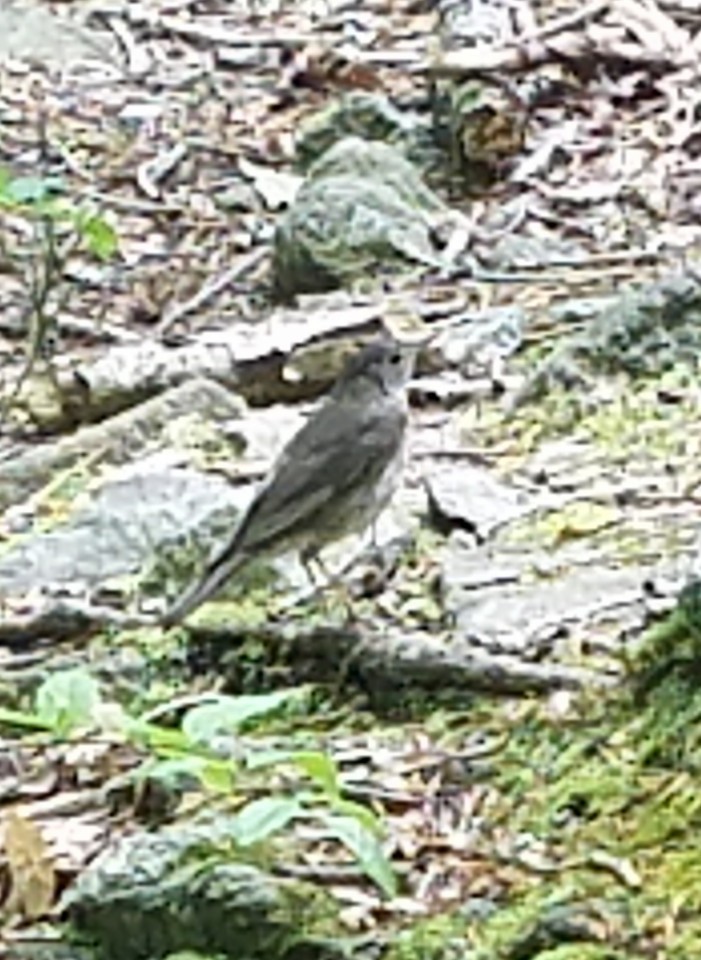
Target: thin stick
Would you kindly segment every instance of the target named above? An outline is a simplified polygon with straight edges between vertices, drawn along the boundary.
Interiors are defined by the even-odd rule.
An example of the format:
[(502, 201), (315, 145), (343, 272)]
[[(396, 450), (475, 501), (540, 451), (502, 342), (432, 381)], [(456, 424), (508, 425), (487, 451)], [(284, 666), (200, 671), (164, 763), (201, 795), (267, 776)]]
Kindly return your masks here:
[(183, 303), (175, 305), (166, 313), (156, 331), (161, 335), (169, 331), (172, 326), (180, 320), (199, 309), (258, 264), (268, 252), (266, 248), (260, 248), (254, 250), (231, 268), (208, 282), (192, 297)]

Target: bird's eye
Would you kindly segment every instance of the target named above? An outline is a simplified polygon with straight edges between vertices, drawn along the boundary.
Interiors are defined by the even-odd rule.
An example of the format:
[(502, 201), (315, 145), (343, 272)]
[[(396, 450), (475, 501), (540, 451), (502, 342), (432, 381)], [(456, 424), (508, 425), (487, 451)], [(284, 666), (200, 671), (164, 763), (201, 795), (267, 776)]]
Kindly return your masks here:
[(391, 364), (397, 366), (401, 361), (401, 354), (398, 352), (396, 352), (391, 355), (390, 360)]

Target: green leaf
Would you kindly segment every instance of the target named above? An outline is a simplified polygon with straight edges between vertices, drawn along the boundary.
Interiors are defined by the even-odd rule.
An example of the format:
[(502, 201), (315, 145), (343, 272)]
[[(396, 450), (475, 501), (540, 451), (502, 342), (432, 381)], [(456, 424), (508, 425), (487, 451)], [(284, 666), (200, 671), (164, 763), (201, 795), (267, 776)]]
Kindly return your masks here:
[(476, 109), (485, 98), (482, 88), (478, 84), (468, 83), (458, 87), (452, 92), (452, 100), (453, 110), (457, 115), (464, 112), (468, 113)]
[(355, 819), (367, 830), (377, 836), (381, 835), (383, 831), (383, 825), (381, 821), (373, 811), (365, 805), (339, 797), (331, 802), (334, 812), (345, 817), (351, 817)]
[(5, 725), (18, 728), (39, 731), (50, 731), (51, 727), (46, 721), (38, 717), (35, 713), (11, 710), (6, 708), (0, 708), (0, 725)]
[(55, 193), (63, 190), (63, 181), (57, 177), (16, 177), (7, 183), (3, 192), (9, 201), (19, 204), (31, 204), (45, 200)]
[(154, 753), (156, 758), (148, 762), (152, 765), (145, 768), (147, 773), (160, 777), (167, 777), (173, 775), (188, 774), (197, 779), (204, 788), (212, 792), (223, 793), (231, 793), (237, 770), (237, 763), (232, 759), (222, 759), (210, 755), (206, 750), (192, 745), (181, 731), (144, 723), (138, 720), (133, 720), (125, 727), (130, 741), (148, 749)]
[(279, 766), (290, 762), (296, 751), (276, 749), (256, 749), (255, 752), (251, 751), (246, 754), (246, 767), (250, 770), (255, 770), (264, 768), (270, 766)]
[(307, 751), (272, 749), (265, 749), (249, 752), (246, 756), (246, 767), (250, 770), (256, 770), (271, 766), (281, 766), (286, 764), (298, 767), (307, 776), (322, 790), (326, 798), (330, 800), (335, 804), (340, 794), (340, 785), (337, 766), (334, 760), (321, 751)]
[(9, 172), (4, 168), (0, 170), (0, 206), (5, 207), (17, 207), (16, 201), (10, 196), (10, 185), (12, 181), (12, 178)]
[(182, 723), (182, 731), (194, 742), (207, 742), (218, 734), (237, 732), (245, 722), (263, 716), (300, 697), (305, 688), (292, 688), (292, 689), (257, 695), (244, 695), (236, 697), (220, 696), (214, 701), (191, 709), (185, 716)]
[(184, 777), (200, 780), (203, 768), (207, 762), (204, 758), (193, 756), (187, 756), (162, 760), (150, 759), (141, 764), (133, 773), (134, 778), (139, 780), (148, 778), (157, 780), (174, 789)]
[(389, 899), (397, 895), (397, 880), (391, 865), (384, 853), (378, 839), (361, 825), (357, 819), (327, 815), (322, 811), (317, 811), (329, 833), (337, 839), (354, 855), (364, 872), (383, 892)]
[(336, 797), (340, 794), (340, 787), (338, 777), (338, 770), (335, 761), (325, 753), (318, 751), (298, 751), (290, 754), (289, 760), (311, 778), (324, 792), (327, 796)]
[(100, 689), (96, 680), (82, 668), (75, 668), (53, 674), (37, 690), (35, 702), (36, 714), (56, 732), (65, 735), (79, 726), (88, 726), (93, 722), (95, 710), (101, 703)]
[(265, 839), (275, 832), (283, 828), (292, 820), (305, 812), (301, 804), (295, 798), (281, 798), (268, 797), (253, 801), (245, 806), (235, 817), (233, 821), (234, 838), (239, 845), (244, 846), (252, 845)]
[(78, 230), (90, 253), (99, 259), (105, 261), (113, 257), (118, 248), (118, 242), (117, 233), (105, 219), (96, 215), (91, 215), (80, 223)]
[(210, 953), (201, 953), (191, 950), (184, 950), (174, 953), (169, 953), (163, 960), (226, 960), (223, 954), (218, 954), (214, 955)]
[(204, 764), (199, 773), (199, 778), (201, 783), (204, 788), (212, 793), (228, 794), (231, 793), (234, 785), (236, 769), (233, 761), (218, 761), (212, 760)]
[(125, 728), (130, 741), (139, 745), (144, 746), (161, 755), (185, 755), (193, 753), (191, 741), (179, 730), (166, 727), (156, 724), (152, 724), (137, 718), (128, 720)]

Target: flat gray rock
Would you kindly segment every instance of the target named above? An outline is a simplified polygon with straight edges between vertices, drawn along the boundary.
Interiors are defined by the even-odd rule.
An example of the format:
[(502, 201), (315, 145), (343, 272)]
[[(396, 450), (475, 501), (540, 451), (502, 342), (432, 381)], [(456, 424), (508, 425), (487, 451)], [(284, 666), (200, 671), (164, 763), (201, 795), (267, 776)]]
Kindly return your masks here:
[(23, 0), (22, 2), (0, 4), (0, 58), (10, 58), (20, 60), (29, 60), (52, 66), (67, 66), (83, 60), (119, 65), (119, 53), (114, 38), (110, 33), (90, 28), (72, 15), (61, 16), (49, 10), (46, 5)]
[(581, 627), (583, 633), (590, 634), (595, 624), (617, 624), (615, 634), (619, 635), (622, 624), (642, 621), (645, 616), (644, 581), (657, 576), (657, 569), (639, 567), (617, 568), (604, 565), (576, 566), (553, 577), (533, 575), (533, 557), (527, 553), (508, 555), (490, 544), (472, 551), (455, 536), (449, 540), (441, 554), (443, 575), (443, 600), (453, 619), (456, 634), (491, 652), (538, 655), (551, 650), (558, 640), (565, 641)]
[(18, 593), (32, 588), (82, 584), (93, 586), (111, 577), (136, 571), (154, 556), (154, 546), (196, 530), (207, 523), (214, 514), (230, 508), (233, 521), (248, 494), (245, 489), (233, 487), (223, 477), (175, 464), (161, 453), (137, 463), (116, 469), (112, 477), (92, 496), (86, 496), (84, 505), (76, 507), (66, 522), (50, 532), (33, 534), (0, 557), (0, 594)]
[(459, 462), (449, 461), (443, 464), (432, 464), (430, 473), (425, 480), (431, 507), (437, 517), (439, 525), (467, 530), (474, 533), (478, 539), (483, 540), (497, 528), (534, 510), (537, 500), (528, 493), (501, 481), (494, 473), (485, 467), (465, 461)]

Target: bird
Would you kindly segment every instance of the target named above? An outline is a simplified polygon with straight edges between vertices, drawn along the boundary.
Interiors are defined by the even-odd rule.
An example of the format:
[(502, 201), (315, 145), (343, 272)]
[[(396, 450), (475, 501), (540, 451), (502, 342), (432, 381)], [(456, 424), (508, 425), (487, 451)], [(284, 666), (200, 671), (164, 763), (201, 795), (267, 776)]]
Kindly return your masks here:
[(372, 339), (350, 357), (328, 396), (300, 429), (283, 448), (226, 542), (213, 553), (199, 578), (168, 608), (160, 620), (163, 627), (176, 625), (216, 593), (235, 572), (253, 559), (272, 558), (296, 550), (307, 569), (324, 547), (348, 535), (363, 533), (377, 518), (393, 495), (401, 477), (408, 415), (407, 385), (412, 375), (418, 347), (416, 342), (402, 342), (388, 334)]

